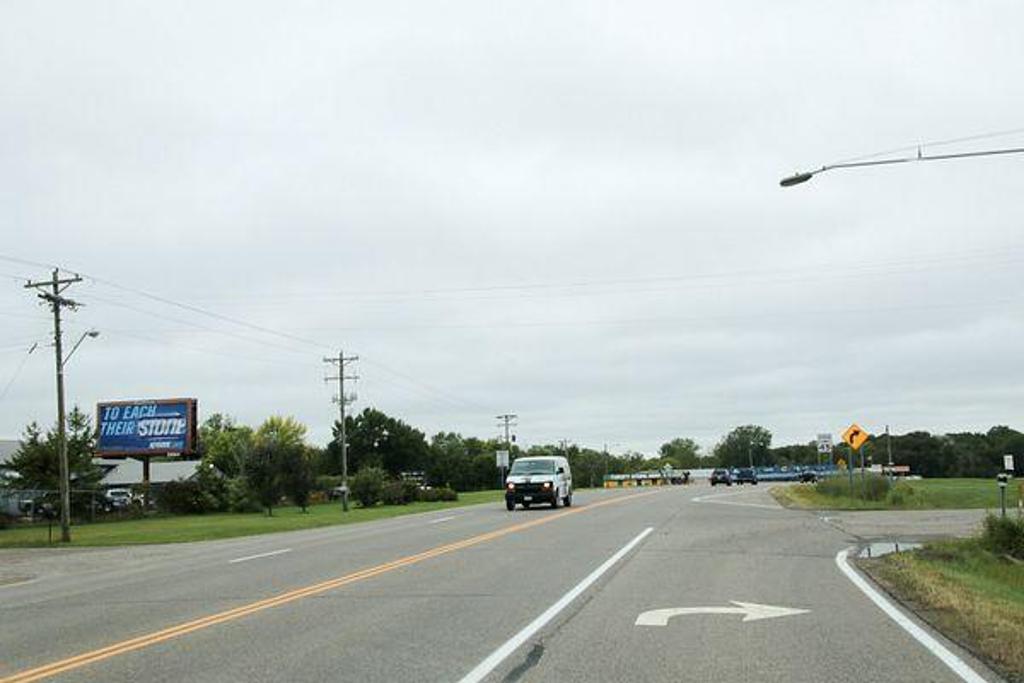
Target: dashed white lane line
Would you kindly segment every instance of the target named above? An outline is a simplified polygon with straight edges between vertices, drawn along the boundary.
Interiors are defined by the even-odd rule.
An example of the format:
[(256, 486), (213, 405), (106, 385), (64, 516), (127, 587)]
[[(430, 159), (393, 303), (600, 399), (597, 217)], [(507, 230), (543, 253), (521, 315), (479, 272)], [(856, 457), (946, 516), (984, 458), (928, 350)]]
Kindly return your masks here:
[(428, 524), (436, 524), (456, 519), (459, 515), (453, 515), (447, 516), (429, 521)]
[(471, 671), (462, 678), (459, 683), (477, 683), (482, 680), (528, 639), (542, 628), (635, 547), (652, 532), (654, 528), (648, 527), (623, 547), (530, 623), (492, 653)]
[(844, 575), (888, 616), (939, 659), (963, 680), (969, 683), (986, 683), (986, 679), (976, 672), (959, 657), (910, 619), (876, 590), (851, 567), (847, 559), (850, 549), (839, 551), (835, 558), (835, 562)]
[(291, 552), (291, 548), (286, 548), (273, 551), (233, 559), (228, 562), (229, 564), (238, 563), (261, 558), (269, 557)]

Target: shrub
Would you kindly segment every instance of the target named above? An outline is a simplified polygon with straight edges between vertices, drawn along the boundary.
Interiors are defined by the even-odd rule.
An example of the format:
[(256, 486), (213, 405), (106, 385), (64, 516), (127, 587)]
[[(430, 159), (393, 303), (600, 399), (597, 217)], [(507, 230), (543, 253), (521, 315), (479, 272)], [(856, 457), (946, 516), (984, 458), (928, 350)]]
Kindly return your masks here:
[(282, 488), (295, 505), (300, 507), (305, 513), (310, 500), (310, 494), (314, 485), (314, 481), (311, 463), (304, 450), (293, 448), (283, 453), (280, 461), (281, 471)]
[(403, 505), (409, 502), (405, 497), (402, 482), (398, 481), (388, 481), (383, 486), (381, 492), (381, 501), (386, 505)]
[(257, 512), (261, 511), (261, 507), (259, 503), (252, 494), (245, 479), (240, 476), (228, 480), (226, 484), (228, 508), (233, 512)]
[(990, 514), (985, 517), (983, 531), (981, 539), (983, 546), (991, 552), (1002, 555), (1007, 555), (1024, 561), (1024, 519), (1014, 519), (1010, 517), (1005, 518)]
[(895, 507), (912, 507), (920, 500), (915, 495), (915, 489), (906, 483), (901, 482), (892, 486), (887, 496), (888, 502)]
[(318, 491), (329, 491), (342, 484), (342, 477), (339, 475), (323, 475), (316, 477), (315, 482), (314, 489)]
[(849, 485), (848, 476), (841, 474), (823, 479), (816, 484), (815, 488), (818, 493), (831, 497), (847, 497), (860, 498), (872, 501), (880, 501), (886, 498), (891, 487), (891, 483), (887, 477), (874, 474), (866, 474), (862, 482), (860, 473), (855, 473), (852, 492)]
[(199, 514), (216, 510), (219, 502), (214, 497), (204, 490), (200, 482), (193, 480), (178, 480), (167, 482), (162, 486), (158, 500), (158, 506), (164, 511), (176, 514)]
[(418, 490), (418, 499), (422, 502), (455, 501), (458, 499), (458, 494), (452, 489), (448, 487), (438, 487), (434, 488), (427, 488)]
[(387, 474), (383, 469), (376, 467), (364, 467), (351, 479), (351, 494), (364, 507), (373, 507), (381, 498), (384, 486), (387, 481)]
[(418, 482), (411, 480), (401, 480), (403, 498), (406, 503), (410, 503), (418, 500), (419, 486)]

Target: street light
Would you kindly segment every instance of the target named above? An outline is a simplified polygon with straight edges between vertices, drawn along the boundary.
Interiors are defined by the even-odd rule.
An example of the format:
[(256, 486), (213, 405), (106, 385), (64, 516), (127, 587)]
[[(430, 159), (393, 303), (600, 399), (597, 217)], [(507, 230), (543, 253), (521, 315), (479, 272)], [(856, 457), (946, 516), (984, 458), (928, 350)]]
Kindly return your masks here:
[(92, 329), (83, 333), (74, 345), (72, 349), (64, 359), (61, 364), (66, 365), (72, 356), (86, 338), (95, 338), (100, 335), (99, 331)]
[(55, 346), (57, 354), (58, 410), (59, 463), (61, 508), (60, 514), (62, 542), (70, 542), (70, 476), (65, 425), (64, 367), (86, 337), (96, 338), (100, 333), (93, 329), (83, 333), (67, 356), (62, 359), (60, 355), (60, 341), (59, 326), (57, 332), (55, 336)]
[(1002, 155), (1024, 153), (1024, 148), (1008, 148), (939, 155), (922, 155), (920, 149), (916, 156), (885, 159), (869, 161), (861, 161), (831, 164), (812, 171), (799, 172), (781, 179), (779, 184), (783, 187), (789, 187), (801, 184), (806, 182), (816, 175), (829, 170), (908, 163), (912, 162), (946, 160), (986, 156)]

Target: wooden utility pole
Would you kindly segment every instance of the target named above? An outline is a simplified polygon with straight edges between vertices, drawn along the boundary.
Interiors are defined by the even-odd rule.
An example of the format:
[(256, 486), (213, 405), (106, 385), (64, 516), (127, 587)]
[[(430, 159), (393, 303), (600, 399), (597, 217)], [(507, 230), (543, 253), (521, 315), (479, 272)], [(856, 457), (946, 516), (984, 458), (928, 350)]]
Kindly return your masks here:
[(54, 340), (57, 390), (57, 414), (61, 540), (65, 543), (70, 542), (70, 478), (67, 448), (64, 383), (64, 360), (62, 350), (61, 311), (65, 307), (74, 310), (80, 305), (76, 302), (60, 295), (69, 287), (83, 279), (78, 276), (60, 278), (59, 268), (52, 271), (52, 278), (46, 281), (28, 282), (24, 287), (40, 290), (38, 294), (39, 298), (49, 303), (52, 309), (54, 320)]

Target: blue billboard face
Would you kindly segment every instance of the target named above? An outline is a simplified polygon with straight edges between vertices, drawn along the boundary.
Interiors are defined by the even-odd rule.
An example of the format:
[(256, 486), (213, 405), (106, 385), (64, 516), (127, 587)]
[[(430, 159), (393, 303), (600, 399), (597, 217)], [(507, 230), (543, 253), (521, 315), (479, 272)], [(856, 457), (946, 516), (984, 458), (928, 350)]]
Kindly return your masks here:
[(97, 452), (102, 455), (159, 454), (174, 453), (191, 453), (194, 445), (196, 402), (192, 399), (176, 399), (107, 403), (100, 403), (97, 408)]

